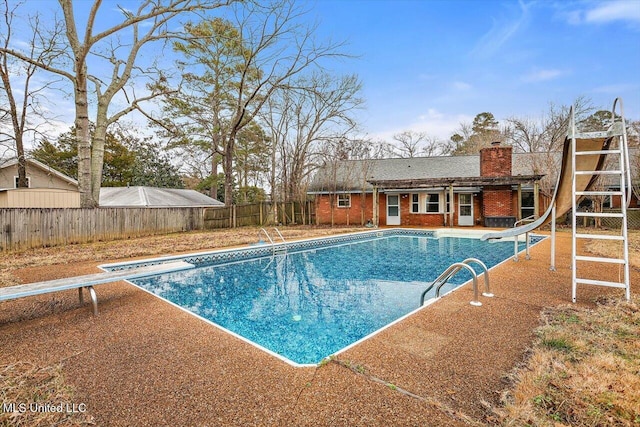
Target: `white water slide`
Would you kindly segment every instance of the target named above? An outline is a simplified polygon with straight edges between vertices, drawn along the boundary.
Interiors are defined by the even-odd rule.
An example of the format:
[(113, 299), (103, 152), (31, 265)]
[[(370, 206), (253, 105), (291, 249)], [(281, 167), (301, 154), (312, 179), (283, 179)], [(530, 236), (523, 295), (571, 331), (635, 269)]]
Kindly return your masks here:
[[(626, 127), (622, 111), (622, 103), (620, 99), (615, 99), (612, 110), (612, 124), (608, 130), (597, 132), (577, 132), (573, 107), (570, 113), (570, 122), (563, 148), (562, 162), (553, 197), (547, 211), (533, 222), (517, 227), (483, 235), (480, 240), (511, 238), (533, 231), (553, 220), (552, 233), (555, 233), (555, 219), (572, 209), (573, 241), (573, 299), (575, 303), (575, 283), (581, 283), (626, 288), (629, 300), (628, 246), (626, 209), (629, 205), (631, 194), (629, 161), (626, 133)], [(575, 277), (576, 259), (582, 261), (607, 262), (622, 264), (626, 270), (625, 278), (626, 284), (586, 279), (582, 280)], [(576, 255), (576, 238), (598, 238), (623, 241), (625, 255), (620, 259), (597, 258)], [(580, 216), (621, 218), (621, 235), (614, 238), (610, 236), (593, 234), (585, 235), (576, 233), (576, 218)], [(604, 213), (586, 212), (576, 212), (579, 201), (586, 196), (614, 196), (621, 196), (621, 212)], [(597, 179), (600, 175), (615, 175), (619, 177), (619, 190), (592, 191)], [(611, 155), (616, 155), (620, 167), (612, 169), (605, 169), (605, 159)], [(552, 242), (552, 269), (555, 269), (554, 264), (555, 242)], [(620, 114), (616, 114), (616, 105), (620, 106)]]

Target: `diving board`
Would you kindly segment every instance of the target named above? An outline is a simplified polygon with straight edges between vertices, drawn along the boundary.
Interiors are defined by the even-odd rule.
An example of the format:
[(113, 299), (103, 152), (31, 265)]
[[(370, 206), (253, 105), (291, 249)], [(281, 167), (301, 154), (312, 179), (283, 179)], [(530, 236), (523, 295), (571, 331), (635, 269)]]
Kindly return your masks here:
[(98, 315), (97, 300), (97, 296), (92, 286), (124, 280), (128, 280), (189, 269), (195, 268), (195, 265), (182, 261), (174, 261), (170, 262), (116, 271), (105, 272), (73, 277), (45, 281), (0, 288), (0, 301), (4, 301), (42, 294), (73, 289), (78, 289), (80, 302), (82, 305), (83, 301), (82, 288), (86, 288), (91, 296), (94, 314)]

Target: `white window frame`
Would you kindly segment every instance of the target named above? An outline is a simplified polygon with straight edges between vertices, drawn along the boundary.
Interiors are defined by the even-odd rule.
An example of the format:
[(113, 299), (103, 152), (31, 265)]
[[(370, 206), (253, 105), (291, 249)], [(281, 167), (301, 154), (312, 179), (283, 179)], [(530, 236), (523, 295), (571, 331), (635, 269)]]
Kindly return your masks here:
[(420, 194), (418, 193), (412, 193), (410, 194), (411, 200), (411, 207), (410, 212), (413, 213), (420, 213), (420, 205), (421, 207), (420, 198)]
[[(19, 176), (14, 176), (14, 188), (18, 188), (18, 184)], [(26, 178), (27, 184), (27, 188), (29, 188), (31, 187), (30, 182), (30, 178), (28, 175)]]
[[(442, 200), (441, 193), (437, 192), (438, 193), (425, 193), (425, 198), (424, 196), (425, 204), (424, 202), (425, 213), (435, 214), (440, 213), (442, 213)], [(433, 195), (437, 196), (437, 202), (429, 201), (430, 197), (431, 196), (435, 196)], [(437, 203), (437, 211), (429, 210), (429, 207), (436, 205)]]
[[(413, 214), (443, 214), (443, 191), (435, 192), (413, 193), (410, 194), (411, 200), (411, 207), (410, 212)], [(438, 199), (437, 205), (438, 207), (437, 213), (436, 211), (428, 211), (428, 205), (435, 205), (435, 202), (428, 202), (429, 198), (429, 195), (437, 195)], [(416, 195), (418, 200), (417, 202), (415, 201)], [(416, 212), (416, 204), (418, 209)]]
[(351, 204), (351, 194), (337, 194), (336, 202), (336, 206), (339, 208), (350, 208)]
[[(525, 218), (535, 214), (535, 192), (532, 190), (522, 190), (521, 192), (520, 209), (520, 214), (522, 218)], [(529, 206), (525, 206), (523, 203), (525, 195), (526, 193), (526, 195), (531, 194), (533, 205)], [(523, 210), (527, 210), (527, 212), (532, 212), (528, 215), (523, 215)]]

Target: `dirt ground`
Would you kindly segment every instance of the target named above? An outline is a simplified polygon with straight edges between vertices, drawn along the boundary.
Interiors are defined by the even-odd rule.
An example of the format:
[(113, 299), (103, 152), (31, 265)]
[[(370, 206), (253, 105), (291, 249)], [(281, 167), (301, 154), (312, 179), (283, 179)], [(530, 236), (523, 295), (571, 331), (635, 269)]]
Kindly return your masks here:
[[(569, 233), (558, 233), (556, 271), (549, 271), (550, 238), (532, 248), (532, 260), (504, 263), (490, 271), (494, 298), (483, 298), (481, 308), (469, 305), (473, 293), (469, 284), (318, 367), (297, 369), (125, 282), (98, 286), (100, 315), (94, 318), (88, 305), (78, 306), (77, 291), (68, 291), (0, 303), (0, 355), (4, 364), (25, 361), (41, 366), (61, 364), (66, 382), (75, 389), (74, 403), (84, 404), (99, 426), (150, 425), (361, 426), (384, 425), (413, 426), (483, 425), (491, 420), (487, 408), (498, 404), (509, 372), (524, 360), (544, 307), (568, 303), (571, 298), (570, 269), (571, 239)], [(3, 259), (0, 265), (2, 283), (29, 282), (96, 272), (99, 264), (152, 255), (156, 247), (151, 241), (131, 241), (112, 244), (29, 251)], [(192, 251), (231, 245), (242, 245), (256, 240), (256, 230), (242, 231), (245, 240), (218, 233), (201, 236), (203, 248), (191, 243)], [(598, 287), (578, 287), (578, 304), (589, 305), (600, 295), (622, 296), (622, 290)], [(161, 246), (182, 253), (181, 236), (161, 239)], [(634, 266), (631, 278), (633, 294), (639, 292), (640, 270)], [(600, 268), (593, 271), (594, 276), (613, 281), (612, 271)], [(284, 230), (288, 239), (307, 236), (306, 230)], [(310, 232), (320, 234), (331, 233), (323, 229)]]

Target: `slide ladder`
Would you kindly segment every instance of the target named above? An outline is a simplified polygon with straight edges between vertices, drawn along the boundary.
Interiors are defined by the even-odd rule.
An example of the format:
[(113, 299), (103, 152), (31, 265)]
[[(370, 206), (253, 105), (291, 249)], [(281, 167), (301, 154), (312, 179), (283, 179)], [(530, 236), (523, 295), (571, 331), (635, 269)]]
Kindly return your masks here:
[[(551, 270), (555, 270), (555, 219), (570, 211), (572, 219), (572, 300), (576, 302), (576, 284), (583, 284), (625, 288), (626, 299), (630, 300), (627, 223), (627, 209), (631, 199), (631, 176), (626, 130), (621, 99), (617, 98), (613, 103), (612, 114), (612, 124), (608, 130), (599, 132), (577, 132), (573, 106), (571, 109), (569, 127), (564, 144), (560, 171), (550, 205), (546, 212), (533, 222), (517, 227), (496, 232), (490, 232), (482, 236), (480, 240), (489, 240), (515, 237), (532, 231), (551, 222)], [(622, 255), (618, 258), (610, 258), (587, 256), (577, 254), (577, 242), (580, 239), (620, 240)], [(577, 233), (576, 226), (578, 217), (611, 218), (620, 220), (619, 235), (591, 234)], [(579, 201), (586, 196), (601, 196), (620, 197), (620, 212), (577, 212)], [(593, 278), (579, 277), (577, 261), (582, 262), (598, 263), (607, 267), (619, 265), (619, 281), (606, 281)], [(601, 176), (612, 176), (618, 178), (619, 190), (613, 190), (611, 186), (605, 186), (605, 190), (596, 190), (597, 179)], [(606, 168), (606, 161), (609, 155), (616, 160), (616, 166), (612, 169)], [(616, 116), (616, 107), (620, 108), (620, 114)]]
[[(577, 285), (597, 285), (625, 289), (625, 298), (630, 300), (630, 292), (627, 210), (631, 196), (631, 181), (626, 129), (621, 100), (616, 99), (612, 111), (612, 125), (607, 132), (577, 132), (576, 128), (575, 117), (572, 111), (568, 136), (571, 140), (572, 184), (572, 204), (571, 208), (572, 232), (572, 301), (576, 302)], [(598, 257), (578, 254), (578, 241), (583, 239), (613, 240), (621, 242), (621, 254), (617, 257)], [(593, 234), (577, 233), (578, 218), (591, 218), (614, 218), (620, 225), (615, 235), (598, 233)], [(578, 211), (578, 205), (582, 197), (597, 197), (620, 198), (620, 212), (604, 212)], [(603, 270), (608, 271), (613, 264), (618, 267), (618, 281), (612, 281), (590, 278), (582, 276), (578, 262), (601, 265)], [(580, 169), (580, 159), (584, 156), (598, 156), (603, 154), (610, 156), (611, 167), (598, 170)], [(607, 183), (598, 190), (586, 189), (581, 191), (576, 188), (576, 182), (583, 177), (594, 182), (600, 176), (613, 176), (617, 185), (613, 186)], [(610, 147), (606, 150), (581, 150), (580, 145), (592, 140), (604, 139), (610, 140)], [(620, 114), (616, 116), (616, 105), (620, 106)]]

